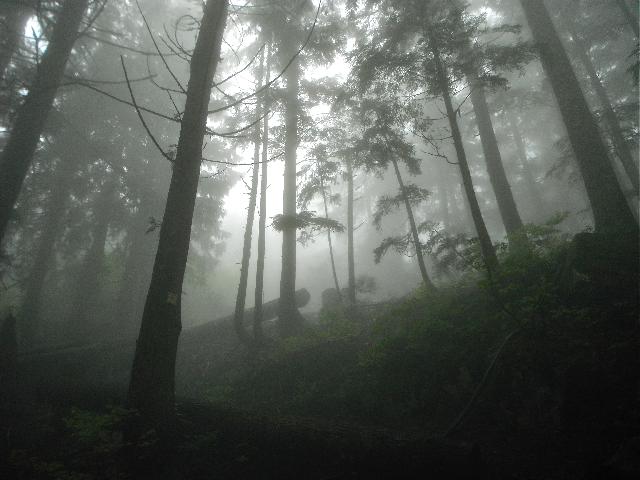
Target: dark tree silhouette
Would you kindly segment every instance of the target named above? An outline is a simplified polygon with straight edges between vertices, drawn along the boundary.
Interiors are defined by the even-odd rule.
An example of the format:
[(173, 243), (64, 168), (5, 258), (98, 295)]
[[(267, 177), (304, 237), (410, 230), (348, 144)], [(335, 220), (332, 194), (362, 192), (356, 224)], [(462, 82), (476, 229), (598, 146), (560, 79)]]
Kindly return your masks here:
[(601, 231), (637, 231), (637, 224), (618, 183), (605, 146), (594, 118), (590, 111), (570, 62), (548, 12), (542, 0), (521, 0), (527, 21), (540, 50), (542, 64), (549, 79), (561, 112), (586, 190), (594, 217), (596, 230)]
[(483, 259), (488, 272), (492, 272), (497, 268), (498, 262), (497, 257), (482, 215), (475, 191), (457, 118), (457, 113), (453, 106), (450, 90), (450, 80), (449, 75), (441, 57), (439, 44), (435, 34), (428, 31), (427, 36), (429, 43), (429, 47), (433, 56), (438, 90), (443, 99), (450, 127), (462, 180), (462, 183), (478, 238)]
[(90, 0), (75, 0), (64, 2), (57, 16), (48, 46), (39, 64), (34, 78), (24, 102), (19, 109), (11, 129), (8, 141), (0, 157), (0, 242), (2, 242), (21, 188), (39, 142), (40, 137), (60, 84), (83, 18)]
[(214, 75), (219, 62), (223, 35), (226, 23), (228, 0), (207, 0), (190, 66), (190, 77), (186, 94), (186, 101), (165, 211), (160, 231), (158, 248), (134, 358), (128, 396), (128, 405), (141, 413), (146, 422), (161, 425), (170, 423), (174, 415), (175, 383), (175, 365), (178, 340), (181, 330), (181, 307), (182, 287), (190, 241), (192, 219), (199, 180), (202, 157), (202, 145), (206, 129), (208, 104)]

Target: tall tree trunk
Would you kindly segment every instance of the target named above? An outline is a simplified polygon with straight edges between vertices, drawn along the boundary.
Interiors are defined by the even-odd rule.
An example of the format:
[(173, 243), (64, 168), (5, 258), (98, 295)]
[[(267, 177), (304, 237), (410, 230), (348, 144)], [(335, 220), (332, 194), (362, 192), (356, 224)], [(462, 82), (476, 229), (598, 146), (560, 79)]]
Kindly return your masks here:
[(348, 249), (347, 253), (348, 261), (348, 303), (353, 307), (356, 303), (356, 289), (355, 270), (354, 247), (354, 196), (353, 173), (353, 167), (351, 159), (347, 159), (346, 163), (347, 169), (347, 233)]
[(633, 233), (637, 232), (638, 226), (618, 182), (594, 118), (590, 111), (568, 57), (554, 27), (550, 16), (542, 0), (520, 0), (534, 38), (540, 48), (542, 65), (550, 81), (561, 112), (586, 189), (594, 217), (596, 230), (600, 232), (614, 232), (623, 230)]
[(436, 289), (428, 274), (424, 260), (421, 244), (418, 231), (410, 201), (406, 193), (405, 185), (400, 172), (397, 160), (393, 156), (392, 161), (395, 173), (403, 198), (409, 222), (416, 255), (422, 279), (427, 289), (432, 291)]
[(490, 274), (494, 272), (498, 265), (497, 257), (483, 218), (475, 191), (457, 119), (451, 98), (448, 72), (442, 61), (438, 45), (434, 37), (430, 36), (431, 49), (433, 54), (439, 86), (444, 101), (456, 152), (464, 189), (477, 235), (479, 239), (481, 252), (486, 268)]
[(75, 159), (68, 158), (61, 159), (54, 175), (51, 193), (43, 216), (44, 222), (38, 244), (37, 250), (26, 285), (19, 318), (20, 343), (24, 347), (31, 347), (38, 341), (40, 334), (40, 312), (45, 279), (50, 269), (53, 258), (55, 241), (59, 235), (63, 225), (62, 220), (66, 210), (66, 205), (69, 194), (70, 181), (77, 165)]
[(162, 426), (172, 423), (174, 417), (175, 387), (175, 366), (178, 341), (181, 330), (181, 307), (182, 287), (190, 241), (192, 220), (200, 174), (203, 141), (206, 130), (207, 112), (213, 79), (220, 57), (222, 38), (226, 23), (228, 0), (207, 0), (190, 66), (190, 78), (188, 83), (185, 107), (167, 201), (159, 236), (159, 242), (133, 363), (128, 395), (128, 407), (138, 410), (148, 424)]
[(600, 79), (588, 53), (588, 48), (585, 41), (577, 33), (573, 24), (573, 20), (569, 17), (567, 12), (563, 9), (561, 14), (564, 25), (572, 37), (575, 46), (574, 51), (576, 56), (587, 72), (591, 86), (595, 93), (602, 108), (603, 116), (607, 126), (613, 146), (633, 187), (635, 195), (638, 195), (640, 188), (640, 172), (632, 154), (627, 141), (624, 137), (618, 118), (614, 110), (608, 94)]
[(77, 341), (88, 341), (93, 326), (88, 314), (95, 312), (95, 304), (100, 295), (101, 279), (104, 268), (104, 255), (105, 247), (113, 204), (115, 189), (115, 183), (109, 182), (99, 195), (93, 211), (93, 227), (91, 237), (91, 244), (85, 255), (77, 283), (75, 299), (70, 314), (70, 320), (68, 326), (69, 337)]
[[(478, 77), (478, 68), (474, 60), (470, 38), (463, 47), (468, 58), (468, 70), (466, 74), (470, 87), (470, 96), (478, 128), (489, 179), (496, 198), (496, 202), (510, 243), (516, 240), (523, 241), (522, 230), (523, 225), (504, 167), (488, 105), (484, 86)], [(454, 0), (455, 12), (461, 19), (466, 5), (458, 0)]]
[(51, 110), (57, 89), (61, 82), (68, 59), (78, 34), (78, 30), (88, 4), (89, 0), (64, 1), (61, 11), (57, 17), (51, 38), (37, 70), (35, 77), (24, 102), (18, 111), (9, 135), (9, 139), (0, 156), (0, 242), (3, 240), (8, 223), (36, 149), (49, 112)]
[(478, 127), (490, 182), (494, 191), (499, 211), (508, 236), (511, 242), (515, 239), (522, 230), (523, 224), (515, 202), (511, 188), (507, 178), (487, 103), (484, 87), (478, 81), (476, 75), (468, 75), (471, 86), (471, 99)]
[(626, 0), (616, 0), (617, 5), (629, 26), (633, 32), (637, 39), (640, 37), (640, 27), (637, 12), (635, 14), (629, 5)]
[(517, 124), (517, 119), (510, 115), (507, 120), (516, 149), (516, 153), (521, 167), (524, 180), (530, 198), (536, 206), (536, 207), (546, 211), (546, 203), (542, 197), (536, 182), (531, 171), (531, 167), (529, 161), (526, 151), (525, 141)]
[[(248, 210), (244, 236), (243, 250), (241, 263), (240, 280), (236, 300), (234, 318), (234, 327), (239, 338), (242, 342), (248, 345), (252, 345), (252, 339), (245, 328), (243, 314), (244, 316), (249, 269), (249, 263), (251, 255), (251, 250), (253, 226), (255, 215), (260, 167), (261, 125), (259, 121), (255, 126), (254, 131), (254, 158)], [(258, 71), (258, 88), (262, 87), (264, 71), (264, 52), (263, 50)], [(259, 118), (262, 116), (262, 99), (258, 98), (255, 111), (256, 117)]]
[[(327, 228), (327, 236), (331, 266), (333, 279), (338, 298), (338, 299), (341, 304), (343, 300), (336, 269), (331, 230)], [(329, 221), (328, 201), (325, 189), (324, 180), (323, 176), (320, 173), (320, 184), (322, 195), (325, 217)]]
[[(296, 230), (295, 221), (297, 213), (296, 206), (297, 177), (296, 172), (298, 137), (299, 89), (300, 67), (299, 61), (297, 57), (289, 67), (286, 73), (287, 88), (286, 86), (285, 139), (285, 157), (283, 203), (283, 213), (286, 225), (283, 231), (282, 258), (282, 266), (280, 288), (280, 313), (277, 325), (281, 336), (286, 337), (296, 334), (302, 326), (302, 317), (297, 308), (295, 301), (296, 262)], [(289, 58), (296, 52), (292, 52), (289, 45), (282, 49)], [(283, 42), (291, 42), (291, 39), (284, 39)]]
[[(262, 138), (262, 160), (261, 169), (260, 192), (259, 219), (256, 274), (253, 329), (254, 341), (259, 344), (263, 339), (262, 321), (263, 313), (264, 289), (264, 273), (266, 245), (267, 191), (268, 184), (269, 140), (269, 116), (267, 113), (264, 118)], [(267, 84), (270, 80), (271, 60), (271, 50), (272, 40), (267, 44), (266, 75), (265, 80)], [(264, 111), (268, 112), (270, 104), (268, 92), (265, 92), (263, 100)]]
[(29, 11), (21, 1), (15, 1), (5, 7), (6, 10), (3, 25), (3, 30), (0, 34), (0, 79), (4, 79), (6, 71), (10, 63), (13, 56), (19, 49), (26, 25), (29, 18)]

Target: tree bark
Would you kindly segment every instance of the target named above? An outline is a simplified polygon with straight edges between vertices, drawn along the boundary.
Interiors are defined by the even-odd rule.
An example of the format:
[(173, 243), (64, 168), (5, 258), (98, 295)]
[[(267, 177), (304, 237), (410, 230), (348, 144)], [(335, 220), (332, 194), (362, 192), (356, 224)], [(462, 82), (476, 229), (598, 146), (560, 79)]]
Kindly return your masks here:
[(474, 188), (472, 179), (455, 111), (451, 98), (448, 73), (442, 61), (438, 45), (434, 37), (430, 36), (431, 49), (433, 54), (439, 86), (444, 101), (456, 152), (464, 189), (477, 235), (478, 235), (481, 252), (487, 270), (491, 274), (495, 271), (498, 265), (497, 257), (483, 218)]
[[(263, 122), (262, 145), (262, 156), (260, 190), (259, 223), (257, 261), (256, 273), (253, 330), (254, 341), (259, 344), (263, 339), (262, 321), (263, 317), (264, 279), (264, 274), (266, 243), (267, 193), (268, 182), (269, 140), (269, 116), (265, 115)], [(266, 73), (266, 82), (270, 82), (271, 58), (271, 47), (272, 43), (270, 40), (267, 46)], [(270, 106), (269, 98), (267, 92), (265, 93), (263, 101), (265, 113), (269, 110)]]
[(206, 128), (208, 105), (214, 76), (220, 57), (222, 38), (226, 23), (228, 0), (207, 0), (190, 66), (190, 78), (188, 83), (185, 107), (178, 144), (152, 276), (143, 315), (133, 363), (128, 395), (128, 406), (139, 411), (147, 424), (162, 426), (170, 425), (174, 417), (175, 389), (175, 365), (178, 340), (181, 330), (181, 307), (182, 287), (190, 241), (192, 220), (199, 180), (202, 155), (202, 146)]
[[(282, 258), (282, 266), (280, 288), (280, 312), (278, 322), (279, 333), (283, 337), (294, 335), (299, 331), (302, 325), (302, 318), (296, 306), (294, 298), (296, 275), (296, 234), (295, 219), (297, 214), (296, 203), (297, 176), (296, 171), (298, 137), (299, 93), (300, 63), (297, 57), (289, 67), (286, 73), (286, 77), (285, 148), (284, 186), (283, 195), (283, 213), (287, 225), (283, 231)], [(291, 47), (287, 45), (281, 49), (290, 57), (294, 54)], [(291, 38), (282, 40), (284, 42), (291, 42)]]
[(67, 200), (69, 196), (69, 186), (71, 177), (77, 165), (73, 158), (61, 159), (54, 175), (51, 193), (43, 216), (44, 222), (38, 244), (37, 250), (26, 285), (19, 318), (20, 342), (23, 347), (30, 348), (38, 341), (40, 333), (40, 315), (42, 296), (46, 276), (50, 269), (53, 257), (55, 241), (60, 233), (62, 225), (62, 219), (65, 213)]
[(510, 242), (514, 241), (518, 233), (522, 231), (523, 225), (510, 185), (507, 178), (497, 140), (495, 134), (487, 102), (484, 88), (478, 81), (476, 75), (468, 75), (471, 91), (471, 99), (478, 127), (490, 182), (494, 191), (499, 211)]
[(392, 162), (397, 180), (402, 194), (409, 222), (417, 260), (423, 282), (428, 290), (433, 291), (437, 289), (429, 277), (422, 253), (422, 247), (419, 236), (415, 219), (409, 198), (406, 194), (405, 185), (400, 172), (397, 160), (393, 156)]
[[(234, 318), (234, 327), (240, 340), (247, 345), (251, 345), (253, 341), (245, 328), (243, 316), (245, 307), (249, 268), (249, 264), (251, 253), (253, 226), (255, 215), (260, 168), (261, 126), (259, 121), (254, 128), (254, 157), (250, 196), (245, 229), (241, 265), (240, 280), (236, 300)], [(264, 68), (264, 50), (258, 71), (258, 90), (262, 87)], [(255, 111), (256, 118), (262, 117), (262, 99), (258, 98)]]
[(627, 175), (633, 187), (634, 193), (637, 196), (640, 190), (640, 172), (632, 154), (627, 141), (624, 137), (619, 121), (615, 112), (608, 94), (600, 79), (594, 66), (588, 54), (588, 48), (584, 40), (577, 33), (572, 23), (572, 19), (568, 18), (568, 14), (563, 10), (561, 14), (564, 25), (572, 37), (575, 46), (574, 51), (576, 56), (587, 72), (591, 86), (597, 97), (602, 109), (603, 117), (607, 125), (610, 136), (615, 152), (620, 160)]
[(540, 48), (542, 65), (550, 81), (566, 127), (586, 189), (594, 217), (596, 230), (600, 233), (626, 231), (634, 235), (638, 230), (638, 226), (618, 182), (594, 118), (589, 109), (567, 55), (554, 27), (550, 16), (542, 0), (520, 0), (534, 38)]
[(356, 303), (356, 289), (355, 270), (354, 247), (354, 196), (353, 173), (353, 167), (351, 159), (347, 159), (346, 163), (347, 169), (347, 233), (348, 249), (347, 253), (348, 265), (348, 303), (353, 307)]
[(47, 48), (37, 69), (35, 77), (24, 102), (18, 111), (7, 142), (0, 157), (0, 242), (2, 242), (13, 210), (39, 141), (43, 129), (55, 98), (57, 89), (62, 79), (66, 65), (77, 36), (79, 27), (90, 0), (76, 0), (74, 1), (65, 1), (58, 16)]

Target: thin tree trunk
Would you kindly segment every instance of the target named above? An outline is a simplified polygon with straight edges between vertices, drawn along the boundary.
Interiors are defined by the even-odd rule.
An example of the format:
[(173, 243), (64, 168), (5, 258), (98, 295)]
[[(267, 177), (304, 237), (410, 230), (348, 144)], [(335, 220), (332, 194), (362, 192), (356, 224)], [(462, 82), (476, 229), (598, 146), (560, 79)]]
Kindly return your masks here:
[(456, 152), (464, 189), (477, 235), (479, 239), (481, 252), (486, 268), (490, 274), (494, 272), (498, 265), (497, 257), (483, 218), (474, 188), (459, 127), (457, 121), (456, 113), (452, 103), (449, 87), (449, 76), (440, 56), (439, 48), (432, 35), (430, 41), (435, 63), (439, 86), (445, 105)]
[[(253, 227), (257, 198), (260, 164), (261, 126), (259, 121), (254, 128), (254, 160), (249, 204), (247, 214), (247, 218), (244, 236), (243, 251), (241, 265), (240, 280), (236, 300), (234, 318), (234, 327), (239, 338), (242, 342), (248, 345), (252, 345), (252, 339), (245, 328), (243, 316), (245, 308), (251, 250)], [(263, 50), (258, 71), (258, 89), (262, 87), (264, 67), (264, 50)], [(255, 112), (257, 118), (262, 117), (262, 100), (260, 97), (257, 101)]]
[(399, 168), (397, 160), (393, 156), (392, 161), (395, 173), (400, 189), (402, 193), (405, 206), (410, 225), (415, 252), (423, 282), (428, 290), (434, 291), (436, 288), (429, 276), (427, 271), (422, 252), (422, 247), (419, 236), (415, 219), (409, 198), (406, 194), (405, 186)]
[(23, 183), (30, 166), (48, 115), (56, 95), (56, 91), (62, 79), (67, 62), (76, 39), (78, 30), (88, 4), (89, 0), (64, 1), (61, 11), (57, 17), (51, 38), (37, 70), (35, 77), (24, 102), (18, 111), (7, 142), (0, 157), (0, 242), (2, 241)]
[(161, 426), (170, 425), (174, 417), (175, 389), (175, 366), (178, 340), (181, 330), (181, 307), (182, 287), (190, 241), (192, 220), (199, 180), (202, 155), (202, 146), (206, 128), (208, 105), (214, 76), (220, 57), (222, 38), (226, 23), (228, 0), (207, 0), (190, 66), (190, 78), (188, 83), (185, 107), (166, 206), (159, 237), (159, 242), (133, 363), (128, 395), (128, 406), (139, 411), (147, 424)]
[[(338, 279), (335, 262), (332, 239), (331, 233), (330, 229), (327, 229), (327, 236), (329, 251), (332, 273), (334, 284), (340, 304), (343, 301)], [(325, 217), (328, 221), (329, 218), (328, 203), (326, 194), (325, 189), (323, 176), (320, 174), (320, 185), (322, 193)]]
[(637, 13), (638, 12), (634, 13), (629, 5), (626, 0), (615, 0), (625, 20), (626, 21), (636, 37), (636, 38), (640, 38), (640, 27)]
[(347, 170), (347, 232), (348, 250), (347, 254), (348, 260), (348, 303), (353, 307), (356, 303), (356, 289), (355, 270), (354, 247), (354, 196), (353, 173), (352, 161), (348, 158), (346, 162)]
[(45, 279), (50, 269), (53, 258), (55, 241), (59, 235), (63, 225), (62, 220), (66, 210), (66, 205), (69, 194), (70, 179), (77, 165), (73, 158), (61, 159), (54, 175), (51, 193), (43, 216), (44, 222), (38, 242), (39, 243), (32, 267), (27, 281), (19, 318), (20, 342), (23, 347), (31, 347), (39, 340), (40, 332), (40, 312)]
[[(282, 258), (282, 266), (280, 288), (280, 313), (278, 321), (279, 334), (284, 337), (296, 334), (302, 326), (302, 318), (296, 306), (294, 297), (296, 276), (296, 231), (295, 220), (297, 215), (296, 202), (297, 177), (296, 172), (298, 137), (299, 84), (300, 68), (299, 59), (295, 59), (289, 67), (286, 73), (286, 78), (285, 147), (285, 157), (283, 203), (283, 213), (286, 225), (283, 231)], [(288, 45), (284, 50), (287, 54), (291, 54), (291, 49)], [(291, 39), (283, 41), (291, 42)]]
[(546, 202), (543, 200), (536, 182), (533, 176), (526, 151), (525, 141), (517, 125), (517, 119), (513, 117), (509, 117), (507, 120), (516, 148), (517, 157), (518, 157), (525, 183), (531, 200), (533, 200), (537, 207), (546, 211)]
[[(261, 177), (260, 190), (259, 221), (258, 243), (256, 275), (253, 329), (254, 341), (259, 344), (263, 339), (262, 321), (263, 317), (264, 285), (264, 269), (265, 263), (266, 241), (267, 198), (268, 176), (269, 146), (269, 116), (265, 115), (263, 124)], [(266, 73), (266, 83), (270, 82), (271, 56), (271, 48), (272, 42), (270, 41), (267, 46)], [(265, 92), (263, 101), (265, 113), (269, 110), (270, 106), (269, 98), (267, 92)]]
[(579, 84), (560, 39), (555, 30), (550, 16), (542, 0), (520, 0), (534, 38), (540, 48), (542, 65), (550, 81), (561, 112), (586, 189), (594, 217), (596, 230), (600, 232), (608, 232), (629, 231), (632, 235), (637, 232), (638, 226), (618, 182), (594, 118), (589, 109)]
[(104, 253), (112, 209), (115, 191), (115, 183), (109, 183), (99, 195), (93, 213), (93, 224), (91, 244), (85, 255), (81, 271), (77, 281), (76, 296), (70, 314), (70, 320), (68, 326), (69, 337), (79, 341), (86, 341), (89, 337), (93, 326), (88, 316), (95, 311), (95, 303), (100, 295), (101, 278), (104, 267)]
[(478, 81), (476, 75), (468, 75), (471, 86), (471, 99), (476, 118), (489, 177), (496, 199), (499, 211), (508, 236), (511, 242), (518, 236), (518, 232), (522, 232), (523, 224), (515, 202), (511, 188), (507, 178), (487, 103), (484, 87)]
[(600, 79), (594, 66), (588, 54), (588, 48), (584, 40), (577, 34), (572, 22), (567, 13), (563, 10), (561, 14), (564, 25), (572, 37), (575, 46), (574, 51), (580, 62), (584, 67), (588, 75), (591, 86), (595, 92), (602, 109), (604, 119), (607, 125), (613, 146), (633, 187), (635, 195), (638, 195), (640, 188), (640, 172), (632, 154), (628, 144), (622, 132), (618, 118), (613, 108), (608, 94)]

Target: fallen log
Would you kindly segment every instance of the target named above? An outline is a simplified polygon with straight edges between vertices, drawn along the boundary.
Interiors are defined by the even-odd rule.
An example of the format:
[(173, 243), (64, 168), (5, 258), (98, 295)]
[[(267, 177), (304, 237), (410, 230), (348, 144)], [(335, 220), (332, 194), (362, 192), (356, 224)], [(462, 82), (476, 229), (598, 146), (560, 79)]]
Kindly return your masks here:
[[(193, 341), (197, 342), (201, 342), (204, 337), (208, 337), (219, 332), (226, 327), (232, 328), (234, 317), (233, 313), (225, 317), (185, 330), (182, 335), (181, 342), (188, 343)], [(271, 320), (277, 317), (278, 313), (278, 309), (279, 299), (275, 299), (263, 304), (262, 319), (263, 322)], [(310, 293), (305, 289), (300, 289), (295, 292), (296, 307), (301, 308), (307, 305), (310, 300)], [(254, 308), (244, 310), (244, 322), (250, 325), (253, 321), (254, 315)]]

